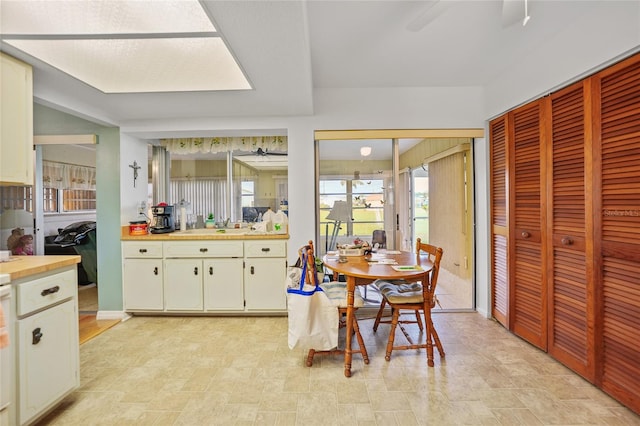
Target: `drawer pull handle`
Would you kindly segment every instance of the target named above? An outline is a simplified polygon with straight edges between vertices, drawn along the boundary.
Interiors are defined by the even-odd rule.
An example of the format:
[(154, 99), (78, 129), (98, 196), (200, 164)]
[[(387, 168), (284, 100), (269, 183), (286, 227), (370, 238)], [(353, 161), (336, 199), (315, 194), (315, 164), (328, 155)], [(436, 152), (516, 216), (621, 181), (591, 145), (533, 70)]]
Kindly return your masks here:
[(200, 252), (203, 253), (205, 253), (209, 250), (206, 248), (200, 248)]
[(532, 235), (529, 232), (525, 231), (524, 230), (521, 234), (522, 237), (525, 238), (525, 239), (530, 237)]
[(140, 251), (138, 252), (143, 253), (147, 253), (147, 249), (143, 248), (142, 248), (138, 250)]
[(210, 265), (209, 270), (209, 274), (212, 275), (213, 275), (213, 269)]
[(260, 249), (263, 251), (261, 252), (269, 252), (270, 250), (271, 249), (267, 247), (265, 248)]
[(195, 267), (194, 270), (194, 275), (198, 275), (198, 267)]
[(38, 344), (43, 336), (43, 333), (41, 332), (41, 328), (37, 328), (32, 331), (32, 344), (34, 345)]
[(42, 290), (41, 295), (43, 297), (48, 295), (51, 294), (57, 293), (60, 289), (60, 287), (59, 286), (55, 286), (50, 288)]
[(573, 244), (573, 240), (570, 237), (566, 236), (561, 239), (561, 243), (564, 245), (571, 245)]
[(250, 272), (253, 276), (255, 273), (254, 266), (251, 266), (250, 271)]
[(158, 267), (154, 267), (153, 273), (155, 274), (153, 275), (158, 275)]

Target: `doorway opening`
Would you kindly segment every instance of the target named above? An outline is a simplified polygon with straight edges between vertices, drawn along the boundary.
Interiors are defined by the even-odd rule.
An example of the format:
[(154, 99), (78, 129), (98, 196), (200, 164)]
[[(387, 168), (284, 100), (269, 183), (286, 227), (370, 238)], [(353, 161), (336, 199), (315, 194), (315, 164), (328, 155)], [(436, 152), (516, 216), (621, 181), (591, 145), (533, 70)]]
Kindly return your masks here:
[[(474, 309), (473, 254), (474, 236), (472, 140), (474, 136), (481, 136), (482, 130), (456, 137), (456, 133), (467, 132), (451, 130), (452, 136), (427, 131), (372, 131), (316, 132), (316, 238), (319, 254), (335, 251), (338, 245), (351, 244), (364, 241), (374, 244), (374, 232), (383, 232), (386, 250), (415, 251), (416, 239), (442, 247), (444, 251), (437, 293), (439, 308), (444, 311), (465, 311)], [(366, 306), (379, 306), (379, 297), (372, 286), (362, 286), (358, 288), (365, 299)]]

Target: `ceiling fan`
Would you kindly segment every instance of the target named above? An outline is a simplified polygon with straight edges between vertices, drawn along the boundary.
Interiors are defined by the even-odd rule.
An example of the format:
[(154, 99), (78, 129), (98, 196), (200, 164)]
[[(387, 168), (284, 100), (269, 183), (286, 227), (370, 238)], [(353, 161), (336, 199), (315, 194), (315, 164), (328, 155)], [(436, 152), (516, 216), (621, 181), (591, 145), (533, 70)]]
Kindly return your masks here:
[(248, 153), (240, 154), (238, 155), (242, 156), (251, 155), (267, 157), (270, 156), (285, 156), (289, 155), (285, 152), (269, 152), (266, 148), (264, 149), (260, 147), (259, 147), (254, 151), (252, 151)]

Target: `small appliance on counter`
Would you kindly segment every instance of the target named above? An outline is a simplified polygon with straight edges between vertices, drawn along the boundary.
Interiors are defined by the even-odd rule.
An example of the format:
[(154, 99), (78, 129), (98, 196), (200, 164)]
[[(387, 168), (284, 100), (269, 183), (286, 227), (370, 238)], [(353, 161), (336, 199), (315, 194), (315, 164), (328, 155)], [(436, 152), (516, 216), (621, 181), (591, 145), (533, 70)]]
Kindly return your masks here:
[(146, 219), (139, 218), (141, 219), (130, 221), (129, 224), (129, 235), (136, 236), (146, 235), (148, 232), (148, 224)]
[(175, 207), (172, 205), (168, 205), (165, 203), (159, 203), (158, 205), (152, 206), (153, 224), (150, 228), (150, 232), (155, 234), (164, 233), (169, 233), (175, 231)]

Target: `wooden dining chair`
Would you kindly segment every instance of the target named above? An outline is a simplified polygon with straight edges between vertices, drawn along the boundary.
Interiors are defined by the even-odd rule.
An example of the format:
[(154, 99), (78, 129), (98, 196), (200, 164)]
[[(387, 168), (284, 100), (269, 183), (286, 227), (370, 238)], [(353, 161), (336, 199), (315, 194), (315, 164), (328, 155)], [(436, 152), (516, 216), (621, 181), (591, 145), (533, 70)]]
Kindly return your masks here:
[[(376, 332), (380, 323), (391, 323), (385, 358), (389, 362), (393, 350), (400, 350), (426, 348), (435, 344), (441, 357), (445, 356), (442, 344), (429, 316), (428, 331), (424, 343), (414, 343), (404, 324), (417, 323), (421, 333), (424, 329), (420, 316), (420, 312), (424, 315), (424, 301), (427, 300), (429, 309), (433, 308), (436, 303), (435, 293), (441, 260), (443, 253), (443, 249), (429, 244), (422, 243), (419, 237), (416, 244), (416, 254), (428, 254), (429, 258), (433, 264), (433, 268), (429, 273), (428, 283), (420, 282), (407, 282), (403, 280), (388, 281), (379, 279), (374, 282), (380, 291), (382, 298), (381, 304), (372, 329)], [(394, 346), (395, 332), (398, 325), (410, 344)], [(414, 310), (415, 319), (405, 320), (400, 319), (401, 311)], [(390, 306), (392, 315), (390, 320), (382, 320), (383, 311), (388, 304)]]
[[(347, 290), (345, 282), (333, 281), (328, 282), (321, 282), (320, 286), (324, 293), (338, 310), (339, 314), (339, 328), (346, 328), (347, 298)], [(358, 307), (364, 306), (364, 301), (359, 292), (354, 291), (354, 311), (352, 327), (358, 341), (359, 349), (351, 351), (354, 353), (360, 353), (363, 357), (365, 365), (369, 363), (368, 354), (360, 331), (355, 313)], [(307, 263), (307, 274), (306, 278), (312, 280), (317, 276), (317, 268), (313, 248), (313, 242), (309, 240), (309, 244), (305, 248), (307, 255), (305, 256)], [(315, 355), (323, 355), (344, 354), (344, 349), (335, 348), (330, 350), (318, 350), (311, 348), (308, 353), (306, 364), (310, 368), (313, 363), (313, 359)]]

